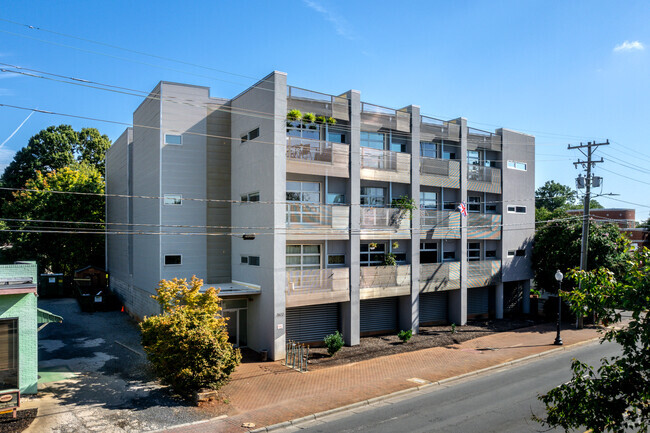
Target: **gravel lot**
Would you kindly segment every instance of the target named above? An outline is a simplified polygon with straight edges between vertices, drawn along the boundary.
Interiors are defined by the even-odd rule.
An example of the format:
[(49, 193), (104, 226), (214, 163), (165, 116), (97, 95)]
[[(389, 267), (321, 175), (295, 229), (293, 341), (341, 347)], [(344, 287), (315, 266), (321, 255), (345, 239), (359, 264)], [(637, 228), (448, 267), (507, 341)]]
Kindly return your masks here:
[(94, 432), (146, 432), (170, 427), (175, 425), (196, 422), (217, 416), (225, 407), (221, 406), (198, 409), (172, 394), (156, 382), (147, 365), (143, 350), (140, 344), (140, 333), (135, 322), (125, 313), (115, 312), (82, 313), (75, 299), (39, 300), (39, 307), (61, 316), (65, 321), (61, 324), (50, 324), (39, 333), (39, 393), (37, 397), (27, 399), (27, 405), (39, 408), (38, 417), (26, 432), (53, 433)]

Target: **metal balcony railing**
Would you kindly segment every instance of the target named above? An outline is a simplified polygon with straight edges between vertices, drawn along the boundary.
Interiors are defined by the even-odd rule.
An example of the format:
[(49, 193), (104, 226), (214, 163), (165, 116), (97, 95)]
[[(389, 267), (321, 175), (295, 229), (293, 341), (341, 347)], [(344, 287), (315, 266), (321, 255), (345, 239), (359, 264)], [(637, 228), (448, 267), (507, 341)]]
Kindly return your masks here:
[(468, 180), (484, 182), (496, 184), (500, 184), (501, 178), (501, 170), (497, 168), (488, 167), (479, 165), (472, 164), (468, 164), (468, 169), (467, 176)]
[(436, 158), (424, 157), (420, 157), (420, 173), (424, 174), (428, 174), (441, 176), (448, 177), (450, 176), (450, 164), (451, 160), (440, 159)]
[(452, 290), (460, 288), (460, 261), (452, 261), (450, 262), (420, 264), (420, 279), (422, 291)]
[(331, 95), (291, 86), (287, 86), (288, 110), (294, 109), (298, 109), (304, 112), (313, 112), (319, 115), (330, 116), (343, 120), (349, 120), (349, 101), (346, 97)]

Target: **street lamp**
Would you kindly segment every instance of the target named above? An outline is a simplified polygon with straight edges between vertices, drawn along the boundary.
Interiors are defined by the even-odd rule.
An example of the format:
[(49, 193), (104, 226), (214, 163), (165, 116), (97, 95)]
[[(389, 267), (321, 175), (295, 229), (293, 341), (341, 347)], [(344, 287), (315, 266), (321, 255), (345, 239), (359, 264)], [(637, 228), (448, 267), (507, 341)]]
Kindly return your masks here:
[(563, 278), (563, 274), (558, 269), (555, 274), (555, 278), (558, 283), (558, 301), (557, 324), (557, 332), (555, 340), (553, 345), (563, 345), (563, 341), (562, 341), (560, 333), (561, 321), (561, 301), (560, 297), (561, 285)]

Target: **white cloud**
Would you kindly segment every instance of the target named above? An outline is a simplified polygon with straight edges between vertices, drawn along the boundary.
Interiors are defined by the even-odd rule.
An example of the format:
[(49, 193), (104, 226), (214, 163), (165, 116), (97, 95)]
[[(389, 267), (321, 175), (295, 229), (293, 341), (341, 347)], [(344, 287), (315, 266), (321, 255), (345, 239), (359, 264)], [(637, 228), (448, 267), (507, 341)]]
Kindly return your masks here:
[(644, 50), (644, 46), (641, 42), (637, 41), (635, 41), (631, 42), (626, 40), (622, 43), (618, 45), (615, 46), (613, 50), (614, 52), (625, 51)]
[(306, 5), (315, 11), (319, 13), (328, 21), (334, 25), (337, 34), (350, 40), (354, 39), (348, 23), (344, 18), (328, 10), (321, 5), (311, 0), (302, 0)]

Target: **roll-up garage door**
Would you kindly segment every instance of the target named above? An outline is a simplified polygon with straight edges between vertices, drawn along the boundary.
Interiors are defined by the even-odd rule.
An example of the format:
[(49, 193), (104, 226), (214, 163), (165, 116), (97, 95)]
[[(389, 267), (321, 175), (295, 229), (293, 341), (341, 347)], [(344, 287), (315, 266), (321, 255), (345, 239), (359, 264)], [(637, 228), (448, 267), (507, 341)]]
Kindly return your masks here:
[(286, 309), (286, 339), (299, 342), (322, 342), (325, 336), (335, 333), (338, 329), (338, 304), (325, 304), (321, 305), (317, 305), (293, 308)]
[(427, 323), (444, 322), (448, 322), (448, 292), (443, 291), (441, 292), (421, 293), (419, 297), (419, 322), (423, 324)]
[(396, 297), (389, 297), (387, 298), (380, 298), (360, 301), (360, 333), (366, 333), (393, 332), (397, 330), (398, 301)]
[(489, 287), (482, 287), (478, 288), (471, 288), (467, 290), (467, 300), (468, 308), (467, 312), (468, 316), (487, 315), (489, 311)]

